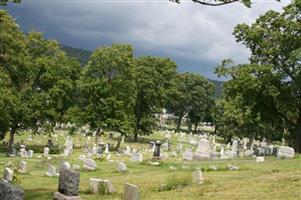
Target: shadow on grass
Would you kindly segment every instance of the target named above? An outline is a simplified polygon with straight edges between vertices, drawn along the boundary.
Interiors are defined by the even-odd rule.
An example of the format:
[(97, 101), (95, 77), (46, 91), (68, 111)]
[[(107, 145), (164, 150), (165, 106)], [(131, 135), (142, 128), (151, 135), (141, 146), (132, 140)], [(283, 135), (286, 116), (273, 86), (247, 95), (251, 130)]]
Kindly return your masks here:
[(27, 189), (24, 191), (25, 195), (25, 196), (24, 200), (45, 200), (49, 199), (49, 200), (53, 199), (53, 195), (55, 191), (49, 189), (43, 188), (39, 188), (35, 189)]

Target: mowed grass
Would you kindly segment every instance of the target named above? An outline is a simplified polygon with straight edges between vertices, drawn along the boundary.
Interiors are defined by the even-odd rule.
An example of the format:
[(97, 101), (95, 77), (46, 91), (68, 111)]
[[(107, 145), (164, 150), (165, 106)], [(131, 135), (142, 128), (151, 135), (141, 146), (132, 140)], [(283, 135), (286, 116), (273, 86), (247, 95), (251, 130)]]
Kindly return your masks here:
[[(152, 199), (193, 200), (212, 199), (216, 200), (225, 199), (233, 200), (250, 199), (301, 199), (301, 156), (299, 155), (294, 159), (284, 160), (271, 157), (266, 157), (264, 163), (256, 163), (254, 158), (241, 158), (233, 160), (211, 161), (193, 161), (191, 162), (183, 161), (180, 156), (173, 158), (169, 157), (162, 165), (156, 166), (152, 166), (147, 163), (151, 158), (151, 153), (145, 154), (144, 158), (146, 161), (138, 163), (125, 156), (118, 156), (113, 152), (110, 159), (116, 161), (100, 161), (96, 160), (98, 167), (95, 171), (87, 171), (82, 168), (80, 170), (80, 196), (84, 199), (88, 200), (103, 199), (122, 199), (124, 184), (128, 182), (139, 186), (142, 199)], [(57, 191), (58, 183), (58, 178), (50, 178), (45, 176), (49, 164), (55, 165), (57, 169), (62, 161), (66, 160), (73, 164), (83, 165), (77, 158), (83, 153), (81, 149), (75, 149), (70, 158), (64, 158), (59, 156), (53, 155), (51, 160), (44, 158), (37, 158), (38, 154), (34, 154), (34, 158), (24, 159), (27, 163), (28, 174), (21, 175), (24, 181), (18, 185), (25, 190), (25, 199), (31, 200), (32, 199), (45, 200), (53, 198), (53, 193)], [(185, 186), (166, 191), (158, 191), (159, 187), (171, 180), (179, 180), (186, 177), (191, 177), (192, 172), (197, 168), (206, 168), (211, 165), (219, 166), (223, 167), (228, 164), (239, 166), (240, 171), (207, 171), (203, 172), (204, 180), (204, 184), (198, 185), (191, 183)], [(89, 178), (110, 179), (117, 192), (110, 195), (91, 195), (88, 191)], [(20, 157), (7, 157), (3, 154), (0, 154), (0, 173), (2, 174), (5, 167), (10, 161), (16, 167), (21, 159)], [(147, 148), (149, 140), (162, 139), (161, 134), (156, 134), (150, 137), (146, 137), (139, 143), (130, 143), (129, 145), (138, 148)], [(128, 172), (122, 173), (117, 172), (117, 160), (123, 161), (127, 164)], [(35, 141), (30, 142), (26, 140), (27, 134), (17, 136), (16, 141), (23, 139), (26, 143), (31, 144)], [(39, 136), (35, 136), (35, 140), (41, 140), (42, 144), (46, 144), (47, 137)], [(175, 137), (171, 137), (171, 148), (175, 148), (177, 143)], [(76, 136), (73, 141), (83, 144), (85, 140)], [(59, 136), (58, 143), (64, 144), (63, 136)], [(171, 171), (168, 166), (173, 166), (178, 169), (175, 171)]]

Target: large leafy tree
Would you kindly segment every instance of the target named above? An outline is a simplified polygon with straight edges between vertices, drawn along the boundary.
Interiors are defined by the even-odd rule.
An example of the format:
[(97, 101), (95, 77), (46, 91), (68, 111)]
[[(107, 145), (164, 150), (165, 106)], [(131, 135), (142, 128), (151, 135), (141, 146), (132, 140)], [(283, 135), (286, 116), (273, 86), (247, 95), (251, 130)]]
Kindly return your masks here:
[(133, 126), (133, 108), (135, 97), (136, 88), (135, 83), (135, 69), (133, 57), (133, 50), (131, 45), (122, 45), (114, 44), (114, 45), (96, 49), (92, 54), (86, 67), (83, 69), (81, 77), (78, 82), (78, 87), (80, 94), (78, 101), (78, 106), (68, 110), (73, 121), (79, 123), (88, 123), (92, 129), (97, 130), (97, 137), (101, 129), (108, 129), (118, 131), (124, 134), (130, 131)]
[(180, 131), (180, 127), (183, 117), (187, 115), (190, 127), (193, 123), (196, 129), (199, 122), (200, 122), (210, 115), (210, 111), (214, 103), (213, 99), (214, 91), (214, 86), (208, 80), (201, 76), (197, 74), (187, 73), (179, 74), (174, 78), (174, 85), (167, 91), (168, 95), (167, 102), (165, 107), (169, 113), (173, 113), (177, 118), (177, 122), (176, 131)]
[(19, 129), (27, 127), (26, 116), (27, 110), (27, 103), (24, 99), (24, 95), (30, 87), (29, 74), (30, 58), (26, 43), (25, 37), (15, 22), (6, 11), (0, 10), (0, 72), (1, 76), (0, 85), (1, 91), (4, 96), (2, 96), (0, 101), (1, 105), (1, 112), (4, 116), (1, 116), (1, 137), (2, 139), (9, 128), (10, 132), (10, 138), (8, 144), (9, 149), (13, 143), (15, 134)]
[(42, 33), (36, 32), (32, 32), (27, 36), (28, 50), (30, 54), (32, 62), (30, 69), (31, 90), (27, 92), (27, 100), (29, 103), (30, 114), (28, 117), (31, 123), (31, 127), (36, 128), (39, 126), (44, 125), (50, 129), (54, 126), (56, 122), (65, 122), (65, 114), (67, 110), (75, 104), (76, 82), (80, 74), (80, 64), (74, 59), (68, 57), (60, 48), (59, 44), (54, 40), (44, 40)]
[(151, 133), (156, 124), (156, 114), (161, 113), (167, 96), (167, 91), (172, 85), (172, 81), (176, 73), (176, 64), (172, 61), (166, 58), (160, 58), (148, 56), (136, 59), (136, 72), (137, 70), (136, 83), (137, 91), (135, 101), (134, 109), (135, 119), (134, 140), (137, 140), (138, 133), (145, 133), (143, 134)]
[(286, 7), (282, 13), (274, 11), (269, 11), (257, 19), (255, 23), (251, 25), (243, 24), (238, 25), (235, 29), (234, 34), (238, 42), (242, 42), (251, 52), (250, 63), (248, 64), (226, 67), (226, 66), (232, 63), (226, 62), (217, 70), (218, 74), (232, 78), (225, 84), (224, 89), (225, 100), (229, 102), (236, 100), (238, 109), (248, 108), (245, 112), (249, 112), (250, 121), (252, 125), (261, 122), (268, 131), (262, 130), (258, 133), (267, 132), (263, 134), (277, 135), (285, 129), (289, 131), (288, 139), (294, 147), (297, 152), (301, 152), (301, 67), (300, 63), (301, 59), (301, 8), (300, 1), (296, 1)]

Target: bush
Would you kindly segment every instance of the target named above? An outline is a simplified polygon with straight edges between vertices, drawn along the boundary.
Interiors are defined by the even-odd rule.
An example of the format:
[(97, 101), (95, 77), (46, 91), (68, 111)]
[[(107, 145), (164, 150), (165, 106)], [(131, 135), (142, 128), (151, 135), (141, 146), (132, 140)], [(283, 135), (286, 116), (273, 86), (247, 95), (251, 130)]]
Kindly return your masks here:
[(169, 191), (175, 189), (181, 188), (186, 186), (190, 184), (192, 182), (192, 178), (190, 172), (189, 174), (185, 173), (175, 176), (173, 175), (168, 177), (167, 180), (166, 184), (161, 185), (158, 190), (159, 191)]

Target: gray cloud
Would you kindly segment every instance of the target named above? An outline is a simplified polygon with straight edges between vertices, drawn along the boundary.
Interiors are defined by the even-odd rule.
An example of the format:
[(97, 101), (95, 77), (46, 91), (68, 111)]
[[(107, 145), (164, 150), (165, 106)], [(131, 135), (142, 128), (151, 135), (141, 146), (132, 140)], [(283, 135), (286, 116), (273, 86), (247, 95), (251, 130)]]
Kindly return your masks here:
[(179, 66), (179, 71), (188, 71), (200, 73), (210, 78), (216, 78), (214, 74), (214, 67), (220, 63), (223, 58), (231, 58), (237, 62), (246, 62), (249, 52), (241, 44), (237, 44), (232, 36), (233, 28), (237, 23), (251, 23), (260, 15), (269, 9), (280, 10), (288, 1), (280, 3), (272, 0), (260, 1), (255, 2), (251, 9), (245, 7), (240, 3), (218, 7), (209, 7), (198, 5), (187, 0), (180, 5), (172, 3), (167, 0), (153, 1), (132, 0), (128, 1), (77, 1), (73, 0), (65, 1), (31, 1), (27, 0), (20, 5), (9, 6), (9, 10), (25, 32), (33, 28), (45, 32), (46, 37), (50, 38), (54, 38), (65, 44), (75, 47), (93, 49), (99, 46), (114, 43), (129, 43), (135, 46), (135, 55), (152, 55), (169, 57), (177, 62)]

